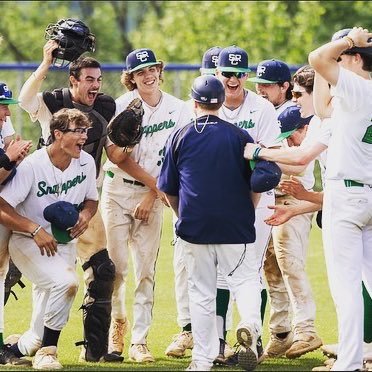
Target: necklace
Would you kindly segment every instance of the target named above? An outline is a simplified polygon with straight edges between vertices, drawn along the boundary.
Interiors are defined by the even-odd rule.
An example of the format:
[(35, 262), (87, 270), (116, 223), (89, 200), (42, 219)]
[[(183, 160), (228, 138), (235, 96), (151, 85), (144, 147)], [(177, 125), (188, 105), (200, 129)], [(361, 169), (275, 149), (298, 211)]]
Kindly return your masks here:
[(55, 185), (53, 185), (53, 186), (54, 191), (57, 195), (58, 198), (62, 192), (62, 181), (58, 181), (56, 172), (56, 168), (53, 162), (51, 151), (49, 145), (46, 149), (47, 153), (49, 157), (52, 169)]
[(232, 121), (236, 119), (239, 115), (244, 105), (247, 94), (247, 92), (244, 88), (244, 95), (242, 103), (239, 106), (232, 110), (228, 108), (224, 103), (222, 106), (222, 111), (224, 115), (228, 120), (228, 121)]
[[(206, 121), (201, 123), (199, 122), (198, 124), (198, 117), (194, 122), (194, 127), (196, 132), (200, 134), (203, 132), (206, 126), (206, 125), (211, 124), (217, 124), (217, 122), (209, 122), (208, 120), (209, 118), (209, 114), (208, 114), (205, 120)], [(199, 125), (197, 124), (202, 125), (201, 129), (199, 130), (197, 126)]]

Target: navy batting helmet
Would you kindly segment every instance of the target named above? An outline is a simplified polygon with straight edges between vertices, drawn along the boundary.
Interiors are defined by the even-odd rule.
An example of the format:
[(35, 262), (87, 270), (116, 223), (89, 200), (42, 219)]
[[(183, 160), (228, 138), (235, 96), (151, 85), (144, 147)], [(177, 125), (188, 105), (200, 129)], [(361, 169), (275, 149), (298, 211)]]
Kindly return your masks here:
[(59, 47), (53, 51), (52, 55), (54, 58), (53, 64), (58, 67), (66, 67), (73, 61), (77, 59), (85, 52), (95, 52), (95, 36), (90, 31), (88, 27), (80, 20), (68, 18), (70, 19), (61, 19), (55, 24), (49, 24), (45, 31), (45, 39), (48, 40), (50, 39), (58, 41)]
[(191, 97), (197, 102), (206, 104), (223, 103), (225, 99), (225, 92), (224, 87), (222, 83), (219, 79), (212, 75), (204, 75), (197, 77), (194, 81), (191, 91)]
[[(349, 49), (348, 48), (347, 52), (354, 53), (364, 54), (368, 55), (372, 55), (372, 47), (353, 47)], [(342, 29), (333, 34), (331, 41), (334, 41), (343, 38), (343, 37), (348, 35), (348, 33), (353, 29), (349, 28), (344, 28), (346, 29)], [(372, 40), (372, 38), (371, 38), (367, 41), (371, 42)]]

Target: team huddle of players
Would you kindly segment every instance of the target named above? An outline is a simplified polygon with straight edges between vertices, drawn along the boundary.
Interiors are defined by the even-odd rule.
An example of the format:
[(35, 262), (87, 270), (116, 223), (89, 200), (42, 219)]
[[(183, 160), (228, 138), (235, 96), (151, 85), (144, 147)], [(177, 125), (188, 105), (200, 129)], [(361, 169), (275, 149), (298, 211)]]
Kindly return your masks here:
[[(282, 357), (295, 358), (322, 347), (325, 354), (333, 356), (325, 365), (314, 370), (358, 370), (369, 366), (372, 359), (371, 341), (372, 243), (372, 82), (372, 34), (365, 29), (356, 27), (335, 33), (332, 40), (309, 54), (309, 63), (291, 75), (288, 65), (274, 58), (258, 63), (256, 76), (249, 78), (248, 52), (237, 46), (209, 48), (203, 56), (201, 74), (193, 83), (190, 100), (185, 102), (161, 90), (164, 65), (149, 48), (137, 49), (128, 54), (120, 82), (128, 91), (116, 99), (101, 93), (102, 74), (100, 63), (91, 57), (81, 56), (69, 64), (69, 87), (48, 92), (40, 90), (60, 44), (52, 39), (45, 44), (41, 63), (24, 84), (16, 101), (6, 84), (0, 84), (0, 114), (2, 141), (0, 158), (1, 288), (4, 282), (10, 256), (15, 265), (33, 284), (33, 312), (29, 331), (3, 340), (4, 308), (0, 305), (0, 363), (18, 365), (31, 365), (36, 369), (61, 369), (56, 353), (59, 335), (66, 323), (78, 286), (75, 268), (76, 256), (83, 268), (86, 291), (83, 305), (84, 329), (80, 361), (123, 362), (124, 338), (130, 327), (125, 305), (129, 255), (133, 258), (135, 285), (129, 359), (141, 363), (155, 361), (146, 341), (152, 321), (156, 262), (159, 254), (164, 205), (173, 207), (175, 228), (174, 265), (177, 322), (182, 329), (165, 351), (166, 356), (181, 357), (192, 348), (192, 361), (187, 370), (210, 370), (214, 364), (239, 365), (248, 371), (270, 358)], [(307, 249), (312, 220), (318, 210), (317, 221), (321, 227), (330, 288), (337, 309), (339, 345), (324, 345), (315, 328), (315, 303), (305, 269)], [(120, 148), (107, 137), (107, 124), (136, 98), (143, 104), (142, 137), (136, 146)], [(28, 156), (31, 142), (13, 138), (8, 105), (18, 103), (41, 126), (42, 136), (38, 149)], [(226, 334), (232, 327), (232, 309), (235, 301), (240, 319), (236, 332), (238, 346), (233, 350), (226, 341)], [(263, 348), (261, 337), (266, 302), (270, 299), (269, 343)], [(320, 162), (324, 192), (314, 192), (314, 159)], [(244, 87), (247, 80), (255, 83), (256, 93)], [(103, 148), (108, 160), (101, 166)], [(96, 184), (101, 190), (99, 208)]]

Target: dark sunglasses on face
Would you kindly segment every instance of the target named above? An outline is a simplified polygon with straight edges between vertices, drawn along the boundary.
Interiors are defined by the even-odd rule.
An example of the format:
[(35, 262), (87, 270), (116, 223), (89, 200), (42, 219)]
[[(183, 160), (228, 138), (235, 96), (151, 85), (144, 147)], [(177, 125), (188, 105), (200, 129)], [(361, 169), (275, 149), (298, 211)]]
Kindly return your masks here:
[(238, 79), (240, 79), (246, 76), (247, 74), (248, 73), (240, 72), (229, 72), (223, 71), (225, 72), (221, 72), (222, 76), (224, 76), (226, 78), (230, 78), (234, 76)]
[(291, 90), (293, 91), (291, 91), (293, 98), (297, 99), (301, 97), (302, 96), (304, 92), (298, 91)]
[(77, 134), (83, 135), (81, 134), (87, 134), (88, 130), (92, 128), (90, 127), (76, 127), (78, 128), (71, 129), (69, 128), (62, 131), (63, 133), (70, 132)]

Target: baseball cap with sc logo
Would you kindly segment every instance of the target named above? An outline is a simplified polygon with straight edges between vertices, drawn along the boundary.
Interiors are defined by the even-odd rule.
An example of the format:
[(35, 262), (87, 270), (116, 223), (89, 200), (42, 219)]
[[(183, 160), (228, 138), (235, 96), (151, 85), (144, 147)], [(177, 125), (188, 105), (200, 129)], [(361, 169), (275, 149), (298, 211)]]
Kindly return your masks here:
[(223, 72), (241, 72), (245, 73), (251, 71), (248, 66), (248, 56), (247, 52), (243, 49), (235, 45), (222, 49), (219, 55), (217, 66), (217, 69)]
[(128, 73), (131, 73), (140, 69), (151, 66), (161, 64), (161, 61), (157, 61), (154, 53), (151, 49), (145, 48), (141, 48), (143, 49), (137, 49), (129, 53), (127, 57), (126, 58), (126, 68)]

